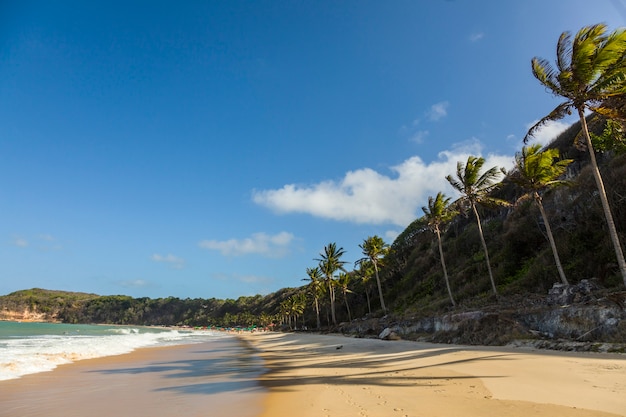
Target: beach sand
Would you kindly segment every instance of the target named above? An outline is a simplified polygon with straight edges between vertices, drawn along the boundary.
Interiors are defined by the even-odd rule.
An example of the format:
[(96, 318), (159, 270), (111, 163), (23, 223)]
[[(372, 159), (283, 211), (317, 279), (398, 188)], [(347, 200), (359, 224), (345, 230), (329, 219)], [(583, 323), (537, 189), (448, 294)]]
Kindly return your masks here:
[(265, 390), (259, 386), (257, 380), (263, 369), (261, 360), (253, 354), (249, 348), (232, 336), (205, 343), (165, 347), (141, 349), (128, 354), (80, 361), (59, 367), (50, 372), (27, 375), (19, 379), (0, 381), (0, 417), (6, 417), (166, 417), (254, 417), (259, 415)]
[(403, 417), (451, 417), (496, 416), (500, 417), (557, 416), (626, 416), (626, 355), (606, 355), (563, 353), (526, 349), (479, 347), (428, 344), (406, 341), (388, 341), (308, 334), (259, 333), (240, 336), (260, 352), (270, 371), (261, 377), (261, 383), (271, 391), (265, 400), (263, 417), (361, 417)]
[(350, 338), (337, 335), (254, 333), (239, 336), (249, 347), (230, 337), (202, 344), (142, 349), (129, 354), (80, 361), (46, 372), (0, 382), (0, 417), (166, 417), (425, 417), (483, 417), (626, 416), (626, 355), (579, 354), (507, 348), (475, 347)]

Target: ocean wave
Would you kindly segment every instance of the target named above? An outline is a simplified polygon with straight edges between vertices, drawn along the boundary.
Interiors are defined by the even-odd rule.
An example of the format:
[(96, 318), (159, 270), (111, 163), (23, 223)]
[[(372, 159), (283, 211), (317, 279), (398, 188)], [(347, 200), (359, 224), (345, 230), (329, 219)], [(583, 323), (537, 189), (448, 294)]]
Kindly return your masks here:
[(94, 326), (94, 332), (99, 334), (85, 334), (84, 326), (80, 329), (65, 331), (61, 334), (43, 334), (23, 336), (3, 339), (0, 345), (0, 380), (14, 379), (27, 374), (50, 371), (60, 365), (86, 359), (124, 354), (139, 348), (155, 346), (196, 343), (209, 340), (216, 337), (220, 337), (219, 333), (208, 331), (187, 331), (175, 329), (142, 329), (134, 327), (117, 327), (104, 329), (100, 326)]

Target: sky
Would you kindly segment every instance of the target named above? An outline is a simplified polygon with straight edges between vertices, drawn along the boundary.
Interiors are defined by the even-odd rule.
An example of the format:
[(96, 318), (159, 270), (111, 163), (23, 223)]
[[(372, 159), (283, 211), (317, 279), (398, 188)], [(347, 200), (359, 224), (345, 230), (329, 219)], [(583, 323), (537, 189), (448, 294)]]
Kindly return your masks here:
[[(305, 284), (306, 268), (315, 266), (324, 246), (333, 242), (344, 249), (348, 269), (363, 256), (359, 246), (368, 236), (379, 235), (389, 243), (422, 213), (429, 197), (439, 192), (458, 197), (444, 178), (471, 155), (485, 157), (487, 166), (511, 167), (528, 128), (561, 102), (546, 91), (532, 75), (529, 62), (535, 55), (554, 61), (557, 38), (564, 31), (576, 32), (584, 26), (605, 22), (611, 31), (626, 24), (626, 0), (498, 0), (197, 1), (68, 1), (1, 0), (0, 5), (0, 295), (23, 289), (38, 288), (138, 297), (229, 298), (268, 293)], [(547, 144), (573, 120), (549, 124), (535, 138)]]

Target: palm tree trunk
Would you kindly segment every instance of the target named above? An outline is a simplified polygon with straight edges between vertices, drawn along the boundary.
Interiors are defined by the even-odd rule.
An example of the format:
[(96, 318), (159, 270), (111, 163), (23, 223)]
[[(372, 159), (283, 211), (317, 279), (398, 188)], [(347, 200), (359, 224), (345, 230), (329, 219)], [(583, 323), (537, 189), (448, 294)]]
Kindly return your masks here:
[(380, 301), (381, 303), (381, 309), (382, 307), (384, 313), (386, 314), (387, 312), (383, 296), (381, 283), (379, 278), (379, 274), (378, 270), (377, 263), (374, 259), (373, 261), (372, 259), (375, 270), (375, 275), (377, 283)]
[(626, 263), (619, 239), (614, 221), (608, 200), (603, 182), (596, 159), (583, 110), (582, 108), (578, 108), (578, 112), (585, 137), (593, 169), (593, 172), (597, 187), (598, 187), (604, 213), (607, 223), (609, 231), (609, 234), (613, 244), (617, 259), (619, 268), (625, 285), (626, 287)]
[(456, 306), (456, 304), (452, 294), (448, 276), (444, 258), (444, 256), (439, 228), (437, 226), (435, 229), (438, 240), (438, 244), (440, 255), (440, 259), (442, 266), (444, 274), (444, 277), (450, 299), (453, 306)]
[(482, 245), (485, 254), (488, 271), (493, 291), (496, 298), (498, 295), (490, 263), (488, 251), (486, 243), (484, 237), (480, 219), (478, 212), (476, 208), (475, 204), (472, 203), (472, 208), (476, 218)]
[(329, 290), (329, 296), (330, 300), (331, 310), (332, 321), (334, 325), (337, 325), (336, 319), (335, 308), (335, 294), (332, 280), (329, 280), (328, 284)]
[(347, 297), (347, 293), (345, 290), (343, 293), (344, 297), (344, 300), (348, 314), (349, 320), (350, 323), (352, 321), (351, 317), (351, 313), (348, 302)]
[(365, 291), (368, 307), (368, 311), (371, 316), (371, 305), (369, 293), (369, 289), (366, 283), (365, 286)]
[(316, 316), (316, 320), (317, 330), (321, 329), (321, 324), (319, 306), (319, 301), (317, 296), (315, 296), (315, 302)]
[(537, 202), (539, 209), (544, 221), (549, 242), (552, 249), (553, 254), (559, 275), (563, 284), (570, 285), (565, 275), (558, 253), (555, 242), (548, 219), (548, 218), (542, 203), (541, 198), (536, 191), (534, 194), (535, 201)]

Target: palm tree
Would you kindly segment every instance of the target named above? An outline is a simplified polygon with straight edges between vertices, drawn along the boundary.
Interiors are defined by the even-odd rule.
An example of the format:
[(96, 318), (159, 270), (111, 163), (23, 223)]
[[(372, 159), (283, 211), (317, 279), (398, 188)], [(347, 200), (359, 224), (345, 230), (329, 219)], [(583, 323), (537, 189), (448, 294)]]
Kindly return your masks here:
[(509, 176), (511, 180), (526, 191), (525, 197), (529, 196), (533, 198), (539, 208), (541, 214), (545, 225), (547, 236), (552, 249), (553, 254), (560, 278), (563, 284), (567, 285), (569, 284), (559, 258), (555, 242), (547, 216), (542, 202), (542, 198), (539, 192), (548, 188), (560, 185), (567, 184), (567, 181), (558, 179), (566, 172), (567, 166), (574, 160), (558, 160), (559, 154), (559, 150), (554, 148), (545, 150), (542, 153), (540, 144), (536, 144), (523, 147), (522, 151), (517, 153), (515, 157), (516, 170)]
[(446, 178), (453, 187), (463, 195), (459, 201), (460, 207), (469, 206), (473, 212), (477, 222), (479, 233), (485, 256), (489, 275), (493, 291), (496, 296), (498, 295), (490, 263), (488, 251), (484, 236), (478, 211), (477, 205), (491, 206), (502, 205), (508, 205), (505, 201), (491, 197), (487, 195), (499, 185), (496, 181), (498, 180), (500, 171), (499, 167), (492, 167), (483, 174), (479, 174), (485, 162), (485, 158), (479, 157), (469, 156), (465, 165), (461, 162), (457, 163), (457, 179), (455, 179), (449, 174)]
[(347, 273), (340, 273), (337, 283), (338, 287), (342, 290), (344, 301), (348, 314), (349, 322), (352, 322), (351, 313), (347, 297), (347, 294), (353, 292), (349, 288), (351, 281), (351, 276)]
[(287, 317), (290, 330), (292, 329), (292, 317), (294, 320), (295, 327), (297, 330), (297, 318), (303, 314), (306, 302), (304, 293), (299, 293), (293, 295), (287, 299), (281, 302), (280, 307), (281, 315)]
[(384, 300), (381, 283), (379, 276), (379, 268), (380, 261), (388, 252), (388, 246), (381, 237), (376, 235), (368, 237), (359, 247), (362, 249), (362, 253), (367, 257), (356, 262), (361, 262), (365, 260), (371, 261), (374, 267), (375, 274), (381, 306), (385, 314), (387, 311)]
[(337, 248), (337, 244), (333, 242), (324, 247), (324, 252), (320, 254), (320, 258), (315, 260), (319, 261), (319, 267), (321, 272), (325, 278), (325, 282), (328, 288), (331, 307), (331, 311), (332, 321), (335, 326), (337, 324), (335, 310), (335, 290), (334, 282), (335, 278), (334, 275), (337, 270), (345, 271), (343, 266), (346, 262), (340, 259), (345, 253), (344, 248)]
[(422, 207), (426, 220), (431, 231), (435, 233), (437, 237), (441, 264), (443, 269), (445, 282), (452, 306), (456, 306), (452, 293), (447, 272), (442, 245), (441, 236), (441, 227), (446, 223), (453, 219), (458, 213), (456, 210), (451, 209), (449, 202), (450, 198), (445, 197), (443, 193), (439, 192), (435, 198), (431, 197), (428, 198), (428, 207)]
[(312, 268), (307, 268), (306, 271), (310, 281), (308, 285), (309, 290), (312, 295), (314, 299), (314, 305), (316, 313), (316, 324), (318, 331), (321, 327), (320, 313), (319, 304), (319, 296), (323, 289), (324, 283), (322, 274), (319, 267)]
[(369, 284), (374, 273), (374, 269), (373, 264), (368, 258), (362, 262), (357, 261), (358, 269), (355, 271), (363, 284), (365, 292), (367, 302), (368, 306), (368, 313), (371, 314), (371, 304), (369, 292), (370, 292), (370, 286)]
[(606, 25), (599, 24), (588, 27), (584, 27), (572, 38), (569, 32), (562, 32), (557, 44), (557, 69), (553, 68), (547, 60), (534, 57), (531, 62), (533, 75), (555, 95), (563, 97), (565, 101), (558, 106), (531, 128), (524, 139), (524, 143), (542, 126), (549, 121), (558, 120), (575, 110), (579, 117), (585, 142), (590, 156), (592, 169), (617, 259), (619, 268), (626, 286), (626, 264), (601, 175), (598, 167), (592, 142), (584, 114), (587, 109), (611, 117), (615, 116), (615, 110), (602, 104), (626, 93), (626, 29), (620, 29), (606, 35)]
[(297, 329), (297, 318), (303, 315), (306, 303), (306, 297), (305, 293), (298, 293), (289, 298), (290, 302), (289, 305), (291, 314), (294, 318), (295, 328)]
[(288, 321), (289, 329), (292, 330), (291, 316), (291, 312), (290, 303), (289, 299), (284, 299), (280, 304), (280, 308), (279, 313), (281, 317), (282, 324), (284, 325), (286, 321)]

